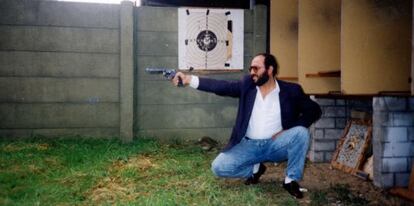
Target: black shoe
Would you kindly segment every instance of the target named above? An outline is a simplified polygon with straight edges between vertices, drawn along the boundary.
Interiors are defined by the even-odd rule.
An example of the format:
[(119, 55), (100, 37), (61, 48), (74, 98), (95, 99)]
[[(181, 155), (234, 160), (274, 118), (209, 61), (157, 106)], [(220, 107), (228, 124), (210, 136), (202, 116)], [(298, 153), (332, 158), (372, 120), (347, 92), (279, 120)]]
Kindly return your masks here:
[(287, 184), (286, 185), (283, 181), (283, 188), (288, 191), (291, 195), (299, 199), (302, 198), (303, 198), (303, 194), (300, 190), (300, 186), (299, 185), (296, 181), (293, 181), (291, 182)]
[(244, 183), (246, 184), (244, 185), (256, 184), (258, 183), (261, 176), (262, 175), (264, 174), (266, 170), (266, 166), (264, 164), (260, 163), (260, 164), (258, 172), (249, 177)]

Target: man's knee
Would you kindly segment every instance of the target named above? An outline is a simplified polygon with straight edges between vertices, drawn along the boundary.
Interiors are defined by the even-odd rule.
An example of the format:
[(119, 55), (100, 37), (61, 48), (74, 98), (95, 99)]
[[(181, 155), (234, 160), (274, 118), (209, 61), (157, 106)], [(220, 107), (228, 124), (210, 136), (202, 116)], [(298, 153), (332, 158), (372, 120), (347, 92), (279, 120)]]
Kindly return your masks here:
[(224, 156), (220, 155), (218, 156), (217, 156), (211, 164), (211, 169), (214, 175), (220, 177), (226, 177), (230, 176), (234, 173), (236, 169), (234, 166), (234, 164), (231, 164)]
[(219, 176), (220, 172), (221, 168), (220, 170), (220, 163), (218, 163), (217, 158), (211, 163), (211, 170), (215, 176)]

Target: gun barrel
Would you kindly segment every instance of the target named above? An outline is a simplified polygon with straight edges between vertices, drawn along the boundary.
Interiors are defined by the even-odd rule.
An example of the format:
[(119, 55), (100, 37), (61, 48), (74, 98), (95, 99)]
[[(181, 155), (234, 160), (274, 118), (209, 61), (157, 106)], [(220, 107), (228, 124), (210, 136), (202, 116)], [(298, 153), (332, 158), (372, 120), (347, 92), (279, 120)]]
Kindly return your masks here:
[(166, 72), (175, 71), (174, 69), (162, 68), (146, 68), (145, 71), (149, 73), (162, 73)]

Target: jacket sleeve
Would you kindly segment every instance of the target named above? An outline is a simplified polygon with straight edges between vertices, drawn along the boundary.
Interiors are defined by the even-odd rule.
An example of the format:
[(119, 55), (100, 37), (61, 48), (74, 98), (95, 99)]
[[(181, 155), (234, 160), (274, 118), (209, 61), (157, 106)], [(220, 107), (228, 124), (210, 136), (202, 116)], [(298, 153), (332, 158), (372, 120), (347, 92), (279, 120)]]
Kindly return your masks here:
[(203, 91), (214, 93), (221, 96), (240, 97), (241, 91), (241, 81), (234, 81), (220, 80), (205, 78), (201, 78), (200, 76), (199, 81), (199, 85), (197, 89)]
[(305, 94), (301, 86), (298, 86), (298, 96), (297, 101), (298, 99), (299, 118), (297, 119), (296, 126), (303, 126), (308, 128), (309, 127), (321, 117), (322, 112), (320, 107), (317, 103), (310, 99), (308, 95)]

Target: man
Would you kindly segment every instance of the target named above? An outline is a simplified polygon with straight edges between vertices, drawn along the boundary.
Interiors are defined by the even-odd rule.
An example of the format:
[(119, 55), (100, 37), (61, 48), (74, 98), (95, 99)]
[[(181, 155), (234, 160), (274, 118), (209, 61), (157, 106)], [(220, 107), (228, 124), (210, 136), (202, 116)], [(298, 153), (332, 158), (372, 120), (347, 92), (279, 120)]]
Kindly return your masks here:
[(215, 175), (222, 177), (247, 178), (245, 184), (256, 184), (266, 168), (263, 162), (279, 162), (287, 160), (287, 166), (283, 187), (292, 195), (297, 198), (303, 198), (298, 181), (302, 179), (306, 155), (308, 148), (310, 135), (307, 128), (320, 117), (321, 113), (319, 105), (306, 96), (299, 85), (282, 81), (276, 78), (278, 64), (274, 56), (270, 54), (261, 53), (254, 57), (249, 68), (250, 74), (245, 76), (239, 81), (228, 81), (203, 78), (178, 72), (172, 81), (177, 86), (179, 77), (184, 85), (188, 85), (201, 91), (212, 92), (218, 95), (240, 98), (236, 122), (229, 141), (225, 148), (215, 159), (212, 163), (212, 170)]

